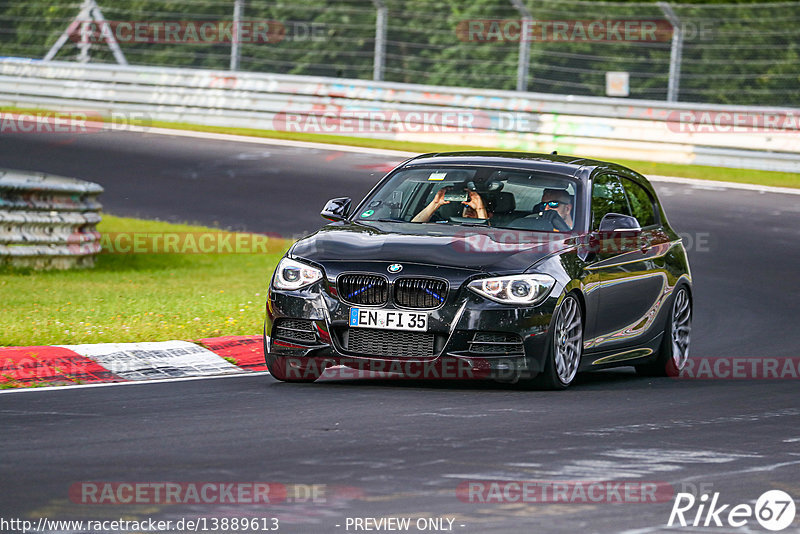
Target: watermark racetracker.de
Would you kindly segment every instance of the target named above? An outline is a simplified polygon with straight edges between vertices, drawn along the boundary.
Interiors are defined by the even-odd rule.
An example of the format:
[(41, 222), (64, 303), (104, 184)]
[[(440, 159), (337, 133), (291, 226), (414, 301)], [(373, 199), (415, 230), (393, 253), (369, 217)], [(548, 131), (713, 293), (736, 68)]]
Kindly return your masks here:
[[(627, 18), (623, 19), (597, 18), (595, 19), (566, 19), (554, 20), (524, 19), (470, 19), (460, 21), (455, 28), (457, 38), (462, 41), (480, 43), (534, 42), (549, 43), (564, 43), (573, 42), (590, 43), (594, 42), (603, 43), (621, 42), (636, 43), (654, 43), (671, 41), (675, 30), (673, 25), (667, 19), (643, 19)], [(714, 23), (710, 20), (682, 22), (680, 27), (683, 41), (710, 40), (714, 33)]]
[(732, 356), (721, 356), (717, 357), (692, 357), (688, 359), (685, 366), (676, 377), (680, 379), (719, 380), (772, 380), (781, 379), (796, 380), (800, 379), (800, 357), (754, 357)]
[(150, 115), (143, 112), (112, 112), (106, 115), (96, 110), (87, 110), (68, 110), (48, 111), (44, 110), (26, 111), (0, 111), (0, 137), (5, 134), (39, 135), (62, 134), (80, 135), (85, 134), (95, 134), (109, 131), (138, 130), (149, 127), (152, 123)]
[(124, 44), (134, 44), (138, 43), (180, 45), (233, 43), (246, 44), (277, 44), (283, 42), (324, 42), (327, 38), (327, 27), (324, 23), (314, 22), (244, 19), (235, 23), (230, 20), (109, 20), (102, 21), (90, 20), (74, 21), (67, 31), (71, 40), (94, 43), (104, 42), (112, 39)]
[(736, 134), (761, 133), (799, 135), (800, 131), (800, 113), (792, 111), (781, 111), (741, 110), (689, 110), (673, 110), (666, 117), (667, 128), (672, 132), (697, 134), (708, 133), (727, 133)]
[(360, 487), (332, 484), (316, 483), (294, 483), (267, 481), (152, 481), (133, 480), (129, 481), (82, 481), (71, 484), (68, 489), (69, 501), (75, 504), (96, 506), (138, 505), (142, 506), (195, 504), (238, 505), (275, 505), (280, 504), (325, 505), (344, 500), (360, 499), (364, 497), (364, 491)]
[(263, 254), (280, 252), (286, 248), (288, 242), (279, 236), (271, 234), (206, 231), (204, 232), (109, 232), (100, 234), (101, 253), (110, 254)]
[[(641, 236), (636, 234), (613, 233), (575, 234), (558, 233), (546, 234), (521, 230), (496, 228), (482, 231), (468, 229), (461, 231), (454, 236), (451, 245), (461, 252), (474, 253), (518, 252), (528, 250), (538, 250), (544, 252), (558, 252), (568, 247), (576, 247), (577, 251), (583, 254), (595, 253), (610, 254), (642, 249), (644, 243)], [(715, 243), (713, 234), (709, 232), (679, 232), (678, 236), (687, 252), (704, 253), (712, 251)], [(667, 246), (669, 241), (667, 235), (658, 235), (652, 246)]]
[(109, 505), (132, 504), (158, 504), (162, 505), (177, 504), (272, 504), (285, 502), (287, 497), (287, 488), (284, 484), (269, 482), (102, 482), (84, 481), (72, 484), (69, 489), (70, 501), (77, 504), (104, 504)]
[(577, 504), (605, 503), (614, 504), (632, 503), (639, 504), (670, 502), (675, 494), (671, 484), (661, 481), (576, 480), (532, 480), (528, 481), (504, 480), (474, 480), (461, 482), (456, 489), (456, 496), (460, 501), (473, 504), (505, 504), (509, 503), (546, 504), (560, 503)]
[(402, 133), (475, 133), (496, 128), (503, 118), (481, 110), (419, 108), (421, 109), (390, 110), (348, 110), (344, 109), (322, 110), (287, 109), (276, 114), (272, 120), (272, 128), (279, 131), (306, 133), (354, 135), (359, 134)]

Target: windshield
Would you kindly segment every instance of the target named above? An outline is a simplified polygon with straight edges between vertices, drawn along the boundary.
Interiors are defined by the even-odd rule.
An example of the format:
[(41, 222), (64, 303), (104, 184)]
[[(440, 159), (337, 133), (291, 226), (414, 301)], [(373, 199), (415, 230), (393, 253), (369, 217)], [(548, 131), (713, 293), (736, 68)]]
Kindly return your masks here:
[(357, 221), (392, 221), (425, 224), (473, 225), (548, 232), (564, 232), (573, 230), (575, 220), (579, 220), (576, 203), (578, 182), (568, 176), (542, 172), (485, 167), (416, 167), (398, 171), (382, 187), (369, 197), (361, 210), (352, 217)]

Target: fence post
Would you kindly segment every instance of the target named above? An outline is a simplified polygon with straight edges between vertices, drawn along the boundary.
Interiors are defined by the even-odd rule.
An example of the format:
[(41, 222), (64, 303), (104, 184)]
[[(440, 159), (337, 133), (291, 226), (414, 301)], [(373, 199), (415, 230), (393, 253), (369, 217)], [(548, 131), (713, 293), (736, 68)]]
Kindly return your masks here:
[(117, 62), (121, 65), (128, 65), (127, 61), (112, 30), (106, 21), (100, 7), (95, 0), (93, 0), (91, 11), (93, 19), (101, 23), (102, 33)]
[(680, 74), (682, 58), (683, 38), (683, 31), (680, 20), (668, 3), (664, 2), (658, 2), (657, 4), (669, 21), (673, 28), (673, 32), (671, 44), (669, 74), (667, 97), (667, 102), (675, 102), (678, 100), (680, 81)]
[(90, 29), (88, 20), (80, 23), (80, 40), (77, 46), (79, 53), (77, 60), (80, 63), (88, 63), (91, 59), (91, 49), (90, 34), (92, 30)]
[(233, 71), (238, 70), (240, 61), (241, 51), (240, 44), (241, 24), (242, 14), (244, 7), (244, 0), (235, 0), (233, 18), (233, 27), (230, 62), (230, 70)]
[(85, 63), (90, 61), (90, 53), (91, 43), (89, 39), (88, 21), (94, 21), (100, 23), (101, 33), (112, 52), (117, 62), (121, 65), (128, 65), (127, 61), (112, 30), (107, 23), (98, 4), (93, 0), (84, 0), (78, 15), (61, 34), (43, 58), (44, 61), (51, 61), (75, 31), (80, 31), (81, 42), (77, 45), (80, 51), (78, 62)]
[(377, 10), (376, 18), (375, 39), (374, 55), (373, 76), (373, 80), (382, 82), (384, 75), (385, 47), (386, 43), (387, 21), (387, 8), (383, 0), (372, 0)]
[(511, 2), (521, 15), (522, 17), (520, 28), (520, 37), (518, 59), (516, 91), (527, 91), (527, 85), (529, 69), (530, 55), (530, 41), (527, 37), (529, 29), (534, 21), (531, 13), (521, 0), (511, 0)]

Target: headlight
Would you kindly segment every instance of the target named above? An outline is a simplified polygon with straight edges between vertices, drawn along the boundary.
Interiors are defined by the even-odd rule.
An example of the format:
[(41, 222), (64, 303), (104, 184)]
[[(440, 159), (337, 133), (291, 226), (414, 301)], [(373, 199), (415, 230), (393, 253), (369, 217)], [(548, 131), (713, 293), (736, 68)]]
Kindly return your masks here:
[(321, 279), (323, 275), (319, 269), (297, 261), (284, 257), (278, 264), (274, 278), (273, 284), (276, 289), (285, 290), (295, 290), (309, 285)]
[(548, 275), (542, 274), (524, 274), (510, 276), (487, 278), (473, 281), (467, 286), (473, 291), (494, 301), (506, 304), (519, 304), (532, 305), (541, 302), (549, 293), (555, 283), (555, 279)]

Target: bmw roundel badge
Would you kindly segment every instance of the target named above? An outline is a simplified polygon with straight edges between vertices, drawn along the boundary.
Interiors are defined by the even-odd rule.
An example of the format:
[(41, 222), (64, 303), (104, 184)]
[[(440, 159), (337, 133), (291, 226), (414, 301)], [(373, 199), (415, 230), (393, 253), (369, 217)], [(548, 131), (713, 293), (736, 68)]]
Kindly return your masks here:
[(396, 273), (400, 272), (403, 268), (402, 264), (396, 263), (388, 266), (387, 270), (391, 273)]

